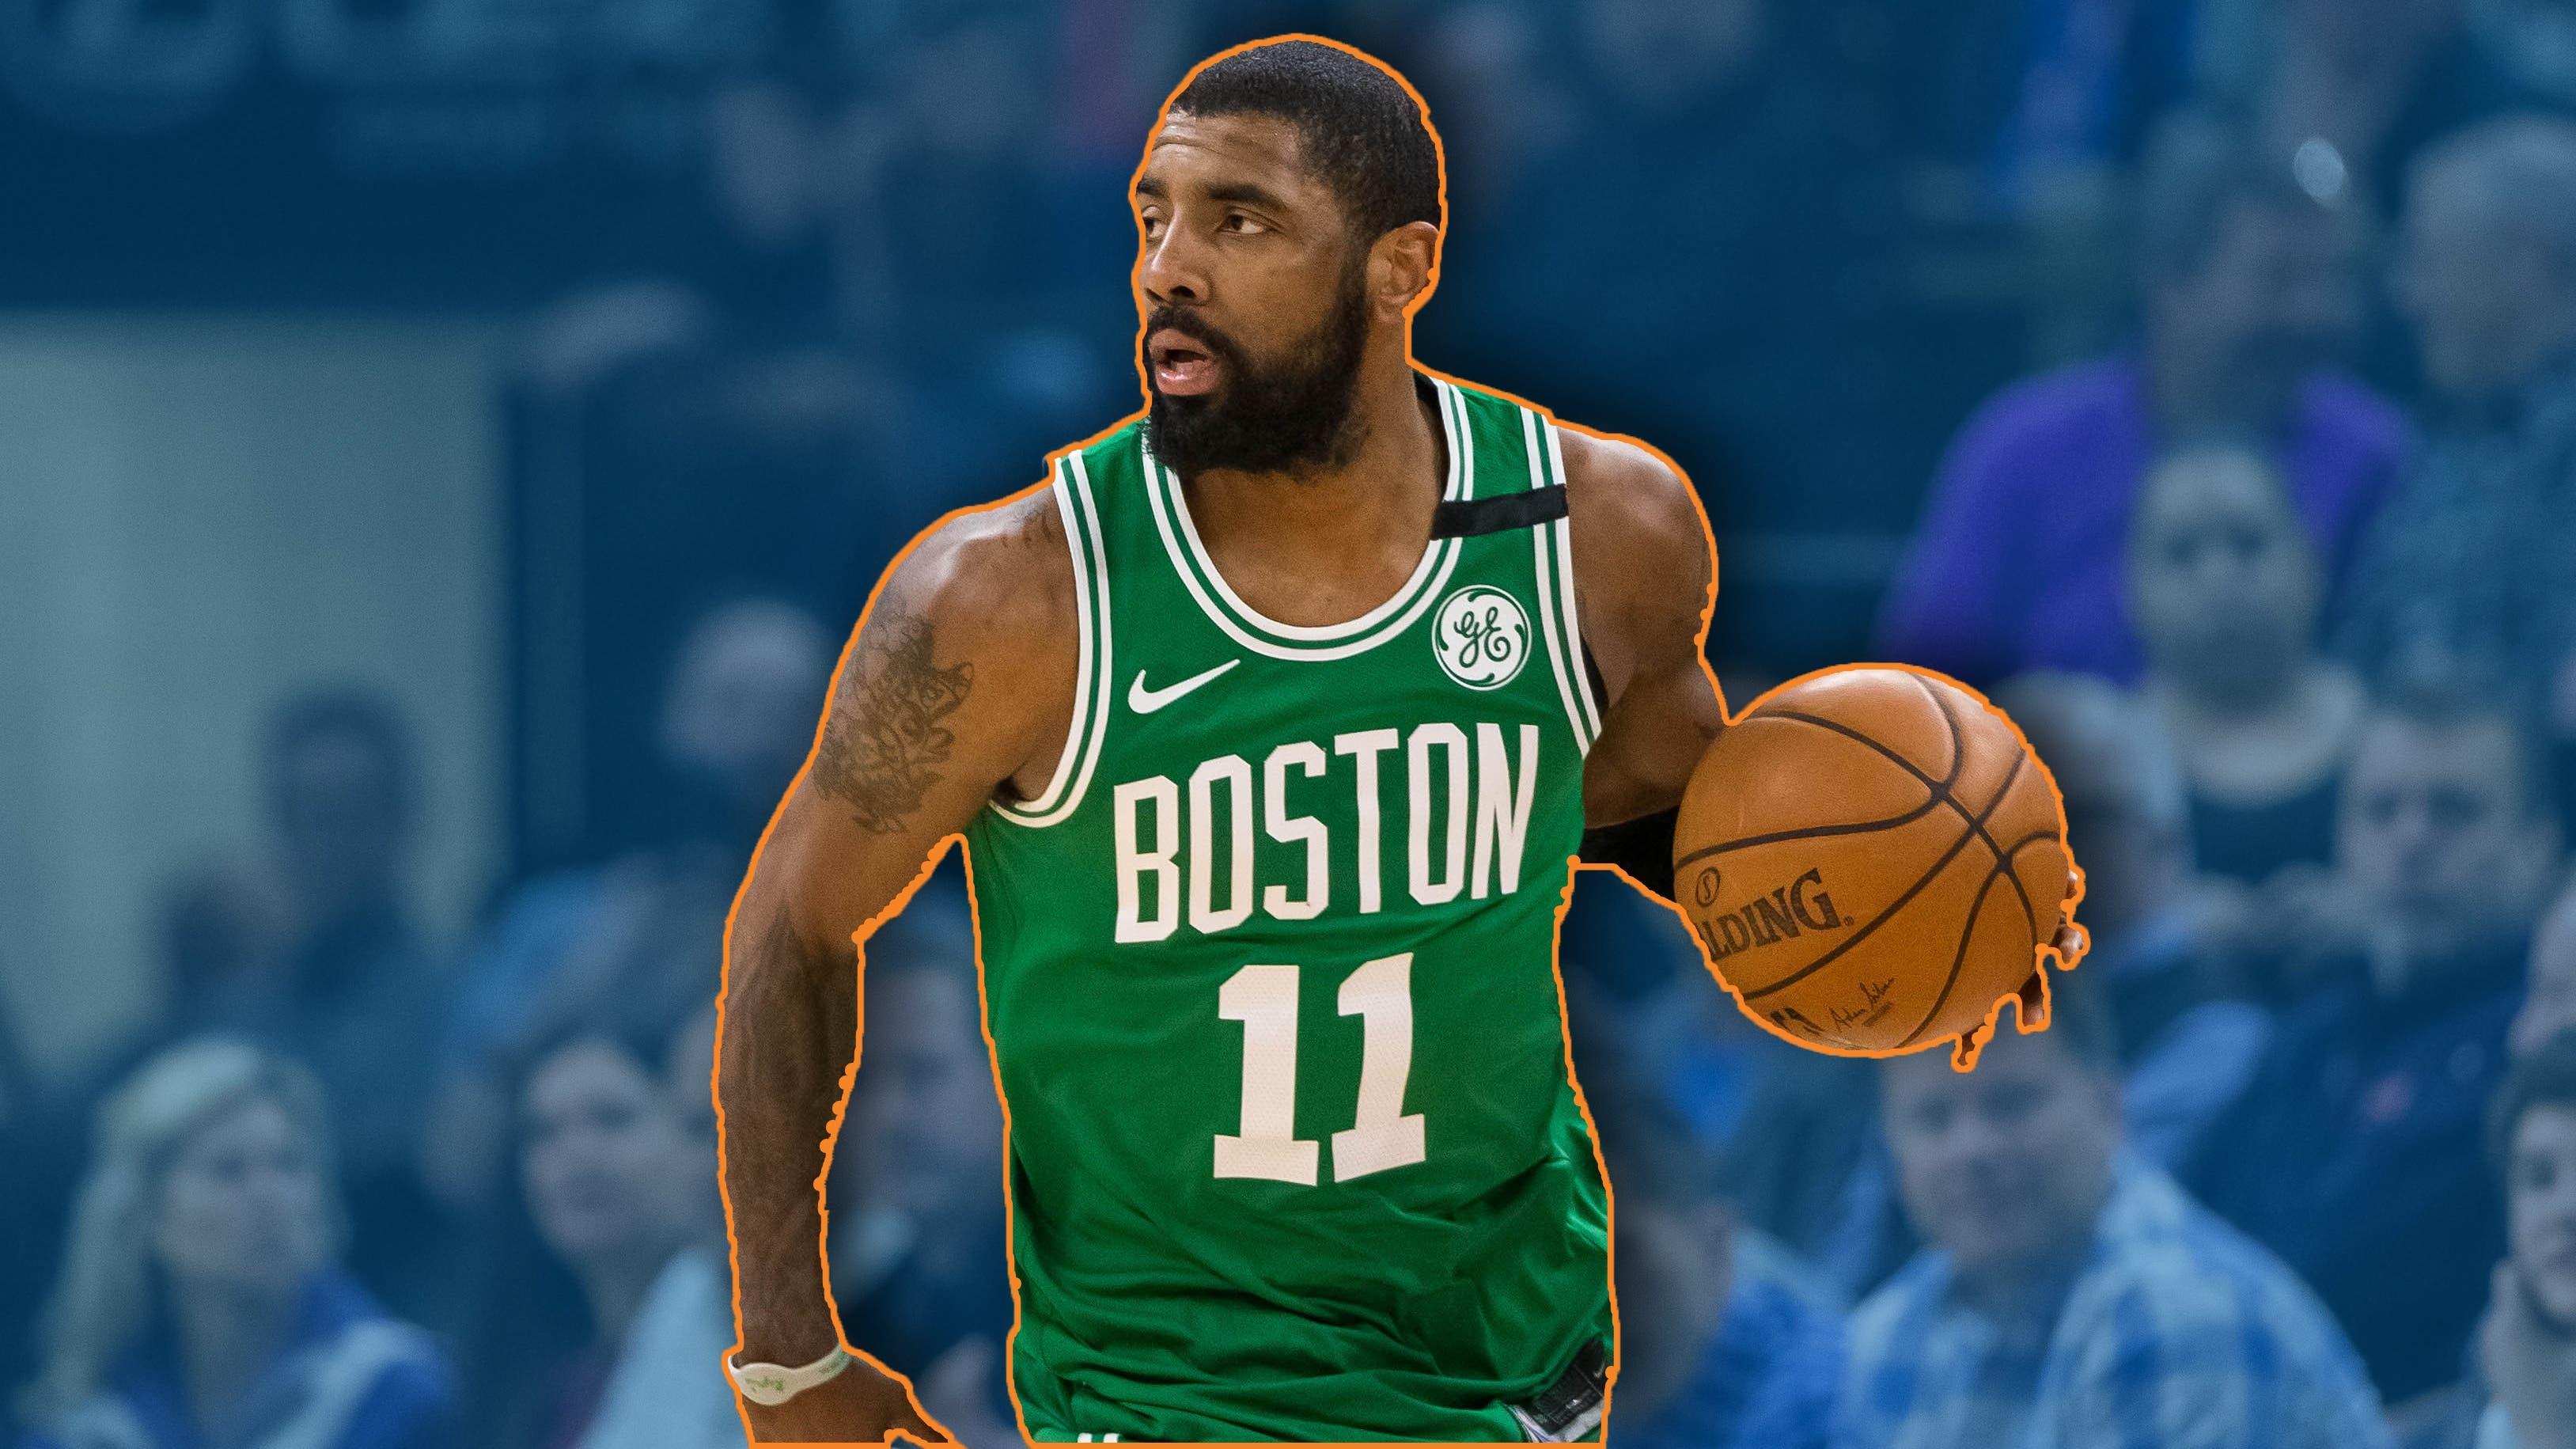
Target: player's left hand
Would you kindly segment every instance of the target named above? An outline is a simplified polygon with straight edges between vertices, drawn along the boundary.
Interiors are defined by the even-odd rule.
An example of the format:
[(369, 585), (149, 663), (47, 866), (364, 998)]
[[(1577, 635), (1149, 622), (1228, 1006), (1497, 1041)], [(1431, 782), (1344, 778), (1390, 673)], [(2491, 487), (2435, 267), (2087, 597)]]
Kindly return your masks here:
[[(2029, 1033), (2044, 1029), (2048, 1022), (2049, 1010), (2046, 979), (2047, 960), (2038, 964), (2016, 993), (2016, 1024), (2019, 1031)], [(2089, 935), (2083, 927), (2070, 920), (2063, 921), (2048, 947), (2060, 971), (2071, 969), (2080, 962), (2089, 949)]]
[(2073, 970), (2090, 950), (2089, 931), (2072, 920), (2063, 920), (2049, 946), (2056, 955), (2058, 970)]

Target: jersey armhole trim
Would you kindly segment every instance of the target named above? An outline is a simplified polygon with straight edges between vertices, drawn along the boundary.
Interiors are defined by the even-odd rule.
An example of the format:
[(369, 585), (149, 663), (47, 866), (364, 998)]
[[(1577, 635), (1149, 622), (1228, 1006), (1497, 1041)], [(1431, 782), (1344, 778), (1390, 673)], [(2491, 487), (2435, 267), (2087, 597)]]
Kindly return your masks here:
[(1060, 511), (1074, 575), (1078, 641), (1077, 677), (1073, 716), (1063, 751), (1046, 788), (1033, 800), (1016, 803), (992, 802), (988, 807), (996, 817), (1036, 829), (1060, 822), (1079, 806), (1098, 758), (1111, 693), (1110, 616), (1106, 566), (1097, 514), (1079, 452), (1057, 459), (1052, 490)]
[[(1587, 746), (1599, 736), (1602, 726), (1600, 709), (1593, 697), (1589, 674), (1583, 662), (1583, 639), (1578, 615), (1569, 511), (1546, 526), (1557, 535), (1557, 579), (1563, 628), (1572, 658), (1571, 685), (1585, 717)], [(1551, 419), (1542, 423), (1549, 469), (1559, 487), (1565, 486), (1561, 446), (1562, 431)]]
[[(1534, 570), (1533, 579), (1541, 634), (1561, 705), (1579, 753), (1588, 754), (1595, 732), (1586, 728), (1587, 715), (1577, 693), (1584, 688), (1575, 648), (1569, 646), (1566, 631), (1571, 612), (1560, 607), (1556, 582), (1558, 575), (1555, 556), (1561, 547), (1563, 519), (1532, 527)], [(1550, 469), (1551, 457), (1543, 432), (1553, 428), (1530, 409), (1520, 410), (1524, 444), (1533, 490), (1561, 485), (1561, 476)]]

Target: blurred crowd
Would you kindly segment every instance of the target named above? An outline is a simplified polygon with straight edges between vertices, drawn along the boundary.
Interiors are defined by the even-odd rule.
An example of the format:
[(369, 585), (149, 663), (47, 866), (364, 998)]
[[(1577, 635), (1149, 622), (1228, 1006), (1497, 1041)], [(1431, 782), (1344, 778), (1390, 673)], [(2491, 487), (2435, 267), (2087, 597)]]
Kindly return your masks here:
[[(794, 7), (761, 58), (705, 85), (687, 225), (529, 315), (504, 411), (520, 602), (574, 593), (580, 748), (530, 742), (529, 712), (562, 657), (516, 642), (514, 864), (463, 941), (421, 928), (411, 854), (425, 757), (383, 691), (331, 680), (277, 703), (259, 762), (265, 815), (166, 894), (157, 1010), (72, 1071), (29, 1069), (30, 1020), (0, 1025), (0, 1367), (23, 1443), (48, 1449), (687, 1449), (741, 1442), (717, 1356), (733, 1338), (708, 1082), (722, 925), (750, 846), (807, 746), (839, 639), (892, 550), (938, 513), (1033, 481), (1040, 456), (1135, 406), (1124, 181), (1161, 93), (1212, 48), (1296, 27), (1348, 38), (1406, 70), (1447, 146), (1452, 234), (1417, 356), (1665, 448), (1702, 489), (1722, 546), (1712, 657), (1733, 701), (1813, 663), (1878, 657), (1942, 668), (1985, 690), (2025, 728), (2062, 790), (2094, 951), (2057, 985), (2046, 1033), (2001, 1032), (1969, 1075), (1937, 1053), (1880, 1064), (1800, 1054), (1739, 1018), (1670, 914), (1600, 874), (1583, 878), (1562, 946), (1576, 1058), (1615, 1184), (1623, 1342), (1612, 1435), (1635, 1446), (2358, 1446), (2543, 1449), (2576, 1432), (2576, 418), (2576, 12), (2542, 0), (1412, 0), (1397, 4), (927, 4)], [(978, 1449), (1013, 1443), (1000, 1144), (962, 877), (953, 859), (867, 949), (867, 1038), (829, 1180), (831, 1272), (848, 1339), (914, 1376), (931, 1411)]]

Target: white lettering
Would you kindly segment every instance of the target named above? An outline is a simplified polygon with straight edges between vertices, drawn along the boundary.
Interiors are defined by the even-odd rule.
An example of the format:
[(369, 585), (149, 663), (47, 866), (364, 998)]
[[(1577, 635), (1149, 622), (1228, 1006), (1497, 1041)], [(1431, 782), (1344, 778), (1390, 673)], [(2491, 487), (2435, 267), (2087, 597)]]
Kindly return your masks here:
[[(1203, 935), (1230, 930), (1248, 920), (1254, 908), (1253, 811), (1251, 770), (1248, 762), (1236, 754), (1203, 761), (1190, 778), (1190, 860), (1188, 885), (1190, 924)], [(1219, 909), (1211, 901), (1217, 874), (1213, 859), (1214, 820), (1211, 788), (1218, 779), (1229, 785), (1229, 889), (1225, 906)]]
[[(1175, 862), (1179, 832), (1179, 791), (1171, 779), (1159, 776), (1119, 784), (1114, 791), (1114, 837), (1117, 856), (1118, 915), (1114, 939), (1121, 944), (1163, 941), (1177, 929), (1180, 900), (1179, 868)], [(1153, 851), (1138, 850), (1138, 807), (1148, 800), (1156, 806)], [(1140, 914), (1139, 876), (1147, 872), (1153, 875), (1155, 904), (1151, 919)]]
[[(1467, 883), (1469, 757), (1466, 737), (1456, 724), (1435, 721), (1415, 727), (1407, 741), (1409, 804), (1408, 837), (1409, 882), (1412, 898), (1422, 905), (1437, 905), (1455, 899)], [(1445, 853), (1439, 877), (1433, 877), (1429, 835), (1431, 820), (1431, 767), (1428, 755), (1435, 746), (1447, 752)]]
[(1476, 724), (1478, 755), (1474, 850), (1471, 895), (1478, 900), (1488, 897), (1497, 845), (1500, 852), (1500, 892), (1507, 895), (1518, 889), (1536, 774), (1540, 731), (1536, 724), (1520, 725), (1520, 764), (1515, 785), (1501, 727), (1488, 721)]
[(1270, 838), (1284, 844), (1305, 845), (1305, 893), (1303, 899), (1292, 899), (1286, 886), (1274, 883), (1264, 889), (1263, 908), (1268, 917), (1283, 920), (1307, 920), (1322, 914), (1329, 900), (1329, 855), (1327, 826), (1317, 817), (1287, 814), (1287, 767), (1294, 764), (1310, 779), (1323, 775), (1328, 765), (1323, 751), (1312, 741), (1300, 741), (1277, 746), (1266, 759), (1263, 786), (1266, 831)]
[(1358, 813), (1357, 871), (1360, 914), (1377, 913), (1381, 908), (1379, 775), (1377, 755), (1400, 745), (1398, 731), (1386, 728), (1337, 734), (1334, 741), (1335, 753), (1354, 756), (1357, 767), (1356, 797)]

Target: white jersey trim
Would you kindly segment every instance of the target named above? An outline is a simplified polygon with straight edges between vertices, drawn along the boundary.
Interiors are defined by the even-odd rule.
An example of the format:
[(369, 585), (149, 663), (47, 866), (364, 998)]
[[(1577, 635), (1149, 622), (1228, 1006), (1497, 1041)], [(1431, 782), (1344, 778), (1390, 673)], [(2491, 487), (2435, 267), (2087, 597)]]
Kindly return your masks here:
[(1078, 670), (1073, 717), (1065, 747), (1046, 789), (1026, 803), (993, 803), (990, 808), (1001, 818), (1039, 829), (1059, 822), (1079, 807), (1099, 758), (1112, 694), (1112, 619), (1105, 549), (1085, 465), (1078, 451), (1056, 461), (1054, 491), (1062, 517), (1074, 574), (1078, 635)]
[[(1535, 591), (1539, 610), (1542, 636), (1563, 709), (1579, 752), (1588, 754), (1592, 738), (1586, 727), (1586, 717), (1576, 697), (1581, 686), (1579, 655), (1566, 647), (1555, 583), (1557, 572), (1553, 557), (1560, 519), (1556, 525), (1542, 525), (1532, 529)], [(1546, 426), (1534, 411), (1522, 409), (1521, 417), (1533, 488), (1562, 485), (1550, 479), (1541, 429)]]
[[(1139, 447), (1155, 522), (1185, 587), (1209, 618), (1236, 643), (1268, 657), (1297, 660), (1332, 660), (1358, 654), (1405, 630), (1430, 606), (1453, 571), (1461, 551), (1460, 539), (1431, 539), (1413, 574), (1393, 596), (1358, 618), (1327, 626), (1292, 626), (1265, 617), (1237, 596), (1209, 557), (1189, 515), (1179, 480), (1154, 457), (1148, 441), (1140, 434)], [(1433, 378), (1448, 443), (1450, 467), (1442, 498), (1455, 500), (1474, 497), (1474, 456), (1463, 399), (1452, 384)]]

